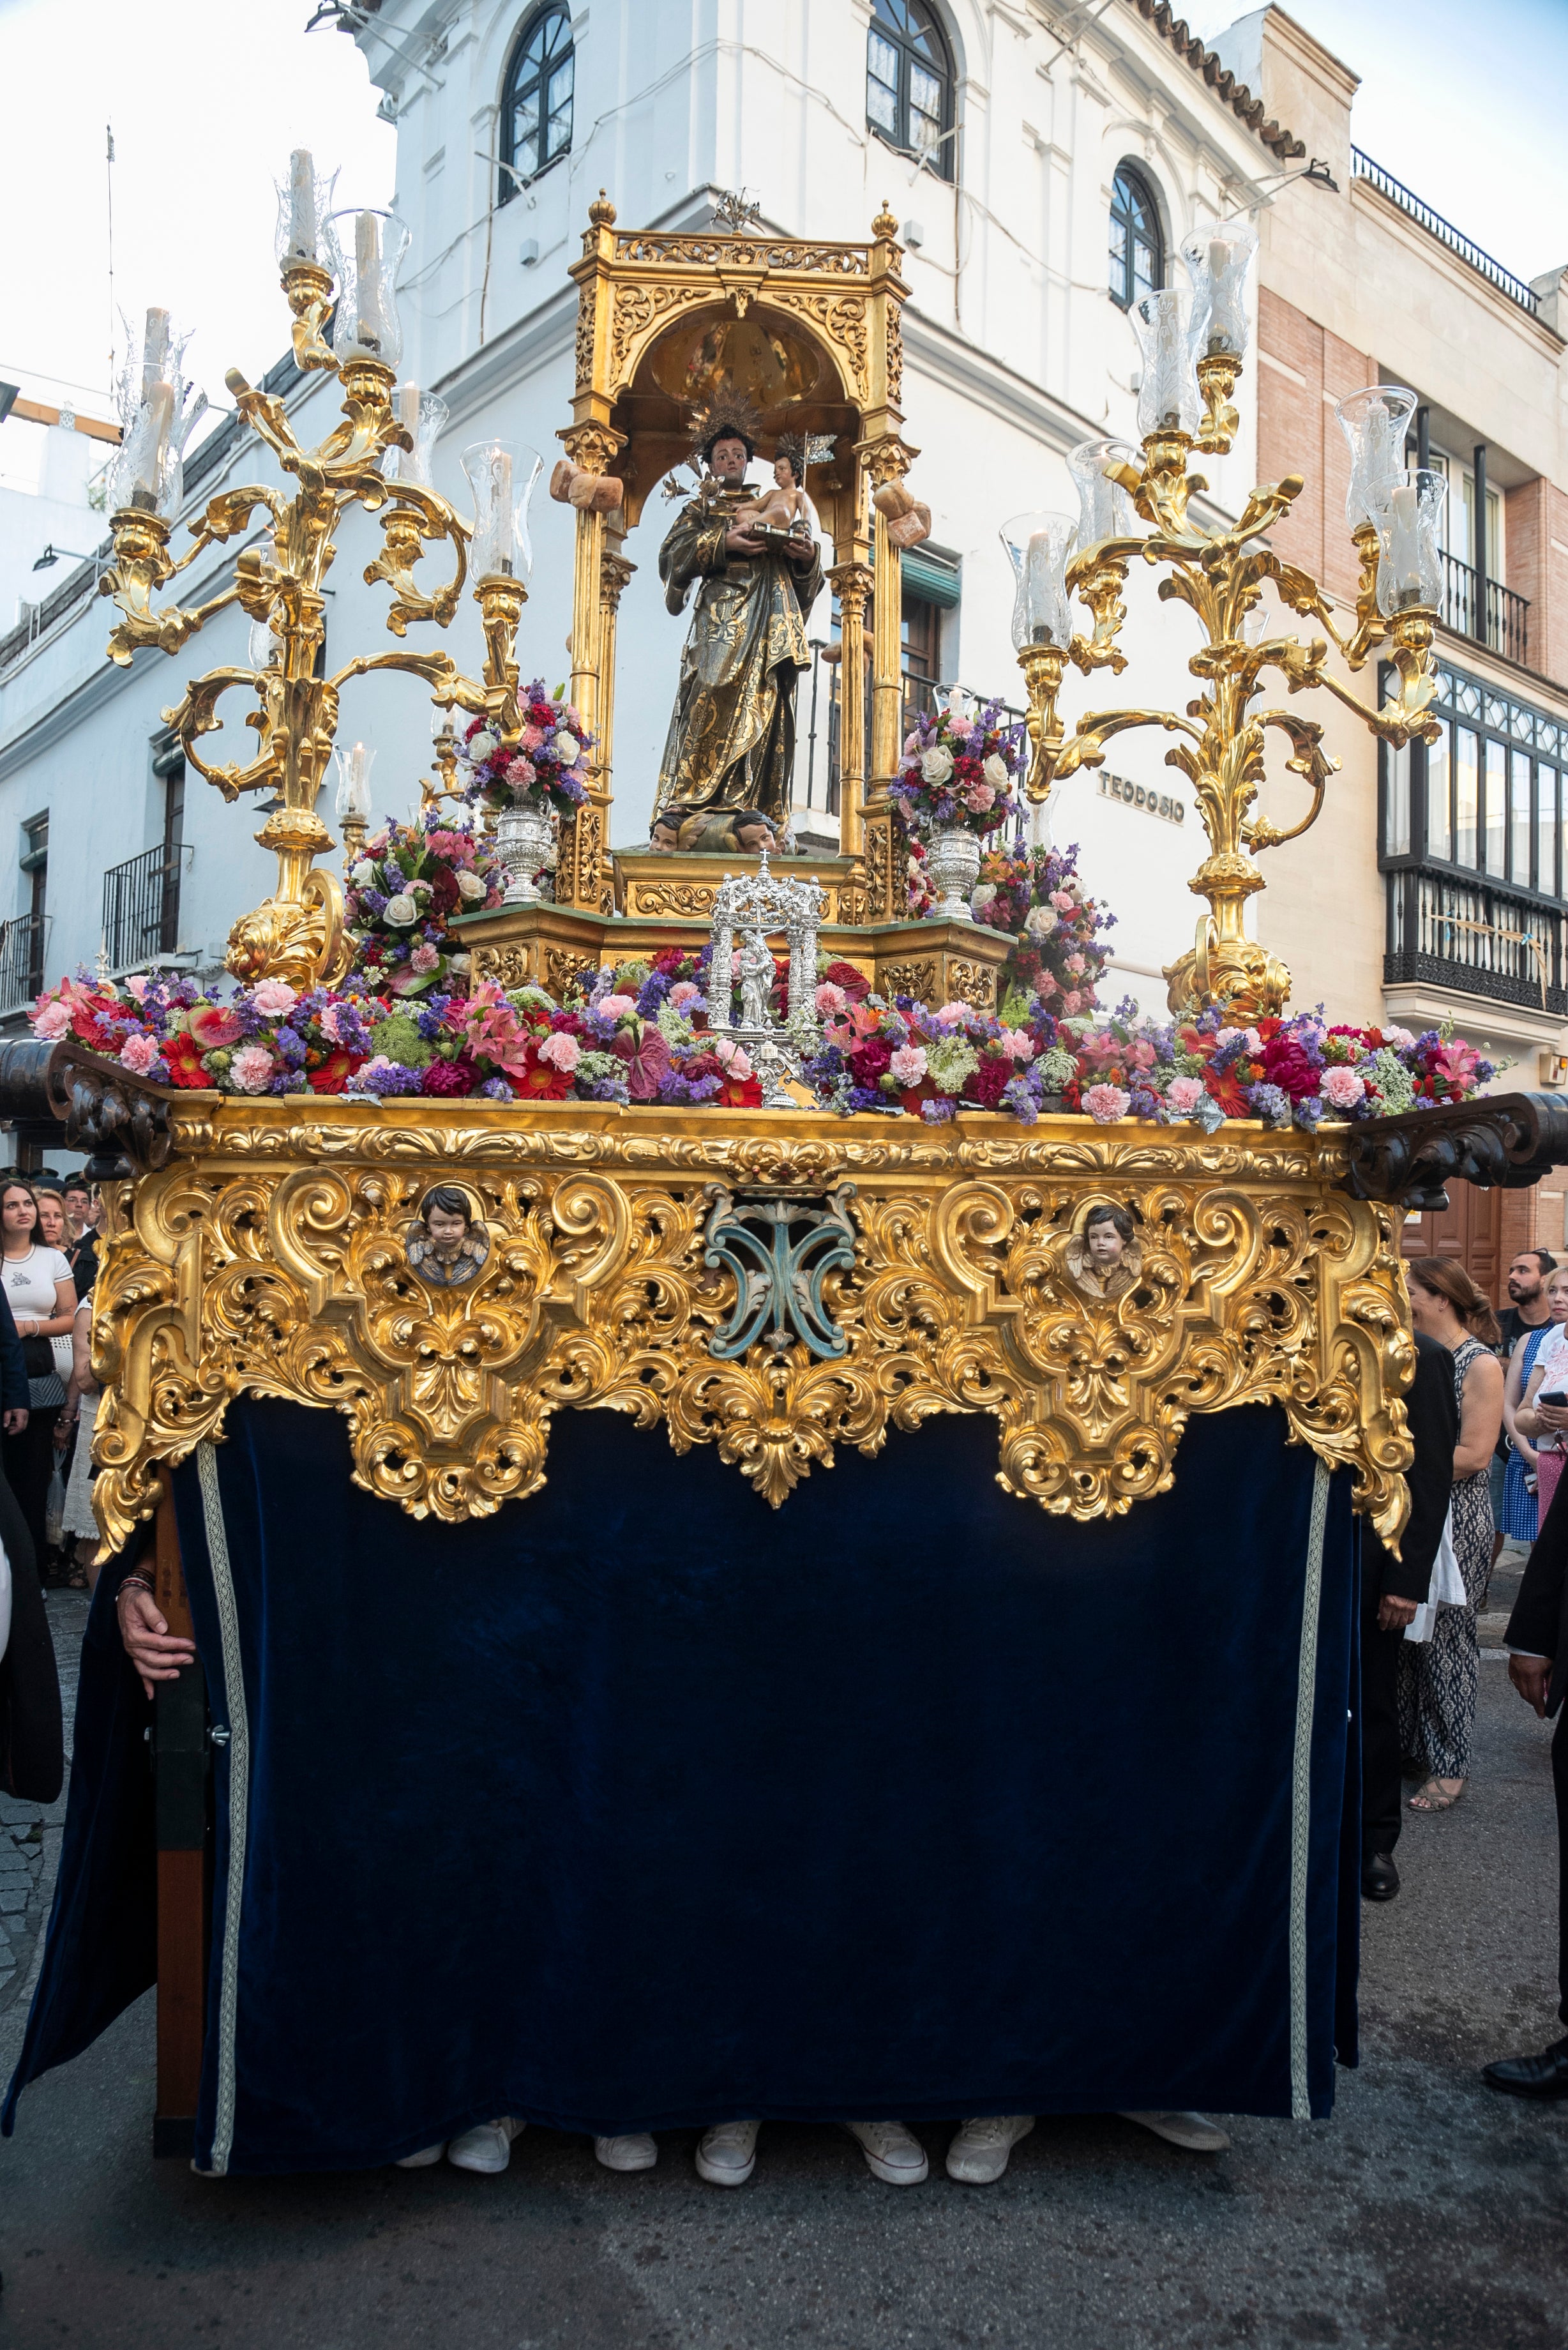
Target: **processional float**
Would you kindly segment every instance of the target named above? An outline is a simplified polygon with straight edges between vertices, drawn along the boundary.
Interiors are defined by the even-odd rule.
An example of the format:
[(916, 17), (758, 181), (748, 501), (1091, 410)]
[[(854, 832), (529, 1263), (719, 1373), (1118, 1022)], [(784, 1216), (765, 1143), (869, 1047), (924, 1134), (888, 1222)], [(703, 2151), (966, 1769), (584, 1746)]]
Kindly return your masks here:
[[(943, 1124), (810, 1107), (781, 1083), (761, 1108), (178, 1088), (72, 1042), (7, 1048), (12, 1105), (47, 1098), (109, 1202), (95, 1321), (97, 1509), (109, 1554), (133, 1554), (153, 1520), (159, 1604), (203, 1657), (158, 1703), (156, 1811), (122, 1797), (123, 1834), (157, 1841), (159, 1893), (122, 1981), (86, 1984), (78, 1926), (106, 1858), (85, 1815), (74, 1837), (19, 2084), (68, 2054), (157, 1973), (161, 2008), (158, 2143), (213, 2170), (384, 2161), (499, 2110), (615, 2130), (752, 2115), (1191, 2106), (1322, 2114), (1353, 2042), (1353, 1760), (1346, 1749), (1356, 1511), (1394, 1541), (1405, 1517), (1411, 1340), (1398, 1224), (1454, 1179), (1528, 1184), (1565, 1151), (1559, 1107), (1521, 1095), (1309, 1131), (1244, 1118), (1191, 1126), (964, 1109)], [(965, 921), (909, 919), (893, 785), (902, 753), (900, 545), (877, 494), (907, 476), (898, 224), (884, 210), (865, 244), (775, 237), (742, 213), (706, 233), (627, 232), (601, 193), (583, 241), (572, 418), (559, 435), (576, 477), (570, 693), (596, 745), (585, 800), (559, 838), (554, 897), (459, 921), (478, 980), (561, 993), (577, 971), (795, 919), (885, 995), (995, 1011), (1007, 940)], [(353, 681), (389, 667), (429, 686), (444, 782), (457, 756), (454, 712), (519, 736), (517, 482), (481, 461), (472, 524), (431, 487), (397, 375), (396, 224), (361, 214), (349, 255), (326, 237), (324, 190), (297, 170), (279, 246), (299, 369), (338, 377), (343, 421), (306, 450), (282, 401), (231, 374), (234, 401), (286, 479), (213, 498), (177, 556), (179, 370), (139, 408), (114, 531), (112, 659), (180, 650), (217, 608), (242, 606), (262, 657), (193, 679), (167, 717), (192, 767), (228, 796), (267, 792), (277, 887), (230, 935), (235, 979), (330, 989), (351, 954), (317, 796)], [(1088, 472), (1079, 530), (1047, 514), (1010, 524), (1035, 805), (1127, 727), (1170, 733), (1210, 838), (1196, 946), (1168, 972), (1173, 1012), (1277, 1014), (1289, 974), (1242, 927), (1261, 850), (1294, 837), (1252, 816), (1271, 729), (1320, 810), (1333, 765), (1315, 722), (1259, 702), (1263, 678), (1327, 691), (1394, 746), (1428, 731), (1435, 612), (1426, 484), (1405, 482), (1395, 392), (1357, 418), (1362, 580), (1353, 625), (1267, 542), (1302, 480), (1255, 489), (1234, 523), (1199, 521), (1192, 453), (1231, 448), (1250, 231), (1231, 224), (1199, 241), (1190, 319), (1171, 293), (1146, 303), (1141, 451), (1106, 445)], [(843, 624), (841, 852), (787, 866), (795, 914), (708, 858), (609, 852), (617, 619), (631, 535), (716, 383), (833, 452), (812, 474)], [(509, 1977), (477, 1958), (440, 1996), (483, 2015), (466, 2053), (406, 2063), (404, 2103), (345, 2063), (345, 1944), (387, 1908), (376, 1785), (443, 1769), (461, 1720), (473, 1774), (441, 1795), (484, 1810), (488, 1925), (517, 1849)], [(1143, 564), (1202, 626), (1189, 712), (1057, 710), (1065, 668), (1121, 670), (1122, 589)], [(350, 507), (379, 516), (393, 647), (322, 671), (324, 582)], [(478, 1241), (472, 1278), (426, 1278), (421, 1203), (444, 1185), (463, 1194)], [(932, 1924), (924, 1960), (873, 1960), (866, 1900), (968, 1915), (959, 1943)], [(422, 1991), (354, 1941), (355, 1988), (398, 2040), (448, 1960), (421, 1951)], [(192, 610), (157, 600), (180, 570), (265, 515), (222, 593)], [(452, 620), (470, 578), (486, 646), (479, 678), (400, 639)], [(1085, 1277), (1085, 1220), (1112, 1207), (1137, 1230), (1125, 1280)], [(591, 1929), (630, 1897), (649, 1942), (646, 1972), (607, 1970)], [(693, 1762), (716, 1707), (747, 1752), (743, 1805)], [(249, 763), (211, 764), (203, 746), (236, 692), (260, 741)], [(1330, 666), (1329, 639), (1352, 675), (1378, 651), (1397, 683), (1373, 709)], [(1255, 619), (1265, 587), (1325, 636), (1263, 635)], [(123, 1677), (107, 1695), (103, 1752), (141, 1732)], [(678, 1942), (691, 1916), (710, 1919), (728, 1990)], [(340, 806), (352, 863), (370, 810), (352, 775)], [(1093, 1891), (1108, 1835), (1125, 1859), (1115, 1893)]]

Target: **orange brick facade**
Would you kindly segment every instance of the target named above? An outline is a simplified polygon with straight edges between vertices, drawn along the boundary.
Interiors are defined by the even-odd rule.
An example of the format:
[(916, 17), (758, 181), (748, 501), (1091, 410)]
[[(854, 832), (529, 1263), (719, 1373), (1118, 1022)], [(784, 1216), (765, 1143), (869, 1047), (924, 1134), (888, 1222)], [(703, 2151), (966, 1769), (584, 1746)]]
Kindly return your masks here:
[(1291, 472), (1305, 473), (1307, 484), (1283, 523), (1271, 536), (1279, 552), (1335, 592), (1354, 600), (1358, 579), (1355, 554), (1345, 525), (1345, 500), (1349, 480), (1349, 451), (1334, 412), (1334, 401), (1378, 380), (1376, 362), (1318, 325), (1265, 286), (1260, 292), (1258, 414), (1259, 479), (1272, 482)]

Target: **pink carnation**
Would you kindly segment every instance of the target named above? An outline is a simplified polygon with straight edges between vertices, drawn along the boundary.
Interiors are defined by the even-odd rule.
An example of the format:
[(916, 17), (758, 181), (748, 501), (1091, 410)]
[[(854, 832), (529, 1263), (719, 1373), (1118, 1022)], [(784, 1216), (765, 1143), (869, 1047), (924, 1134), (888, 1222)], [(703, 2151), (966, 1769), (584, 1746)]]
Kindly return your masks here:
[(1130, 1094), (1110, 1084), (1099, 1084), (1091, 1087), (1082, 1097), (1083, 1106), (1096, 1121), (1104, 1123), (1114, 1122), (1125, 1117), (1131, 1105)]
[(815, 996), (815, 1010), (822, 1015), (840, 1014), (846, 1011), (848, 1001), (843, 990), (834, 983), (823, 982), (816, 989)]
[(1025, 1062), (1034, 1058), (1035, 1047), (1033, 1038), (1024, 1031), (1003, 1026), (997, 1040), (1000, 1048), (1016, 1062)]
[(1328, 1105), (1338, 1110), (1348, 1111), (1358, 1106), (1364, 1097), (1366, 1089), (1363, 1078), (1354, 1069), (1342, 1066), (1326, 1067), (1322, 1074), (1320, 1089), (1323, 1097)]
[(119, 1057), (121, 1066), (136, 1075), (145, 1076), (158, 1057), (160, 1049), (157, 1040), (151, 1035), (138, 1033), (128, 1036), (122, 1045)]
[(514, 789), (525, 789), (536, 781), (536, 768), (528, 757), (519, 756), (511, 760), (504, 772), (504, 777), (507, 784)]
[(144, 1002), (151, 981), (145, 974), (128, 978), (125, 983), (128, 994), (140, 1003)]
[(526, 754), (536, 753), (543, 745), (545, 738), (544, 729), (529, 723), (521, 729), (520, 741), (523, 752)]
[(236, 1052), (230, 1065), (230, 1071), (234, 1083), (241, 1091), (256, 1094), (268, 1090), (276, 1065), (274, 1055), (265, 1046), (253, 1042)]
[(1085, 958), (1080, 953), (1072, 953), (1065, 958), (1065, 967), (1068, 972), (1075, 975), (1081, 974), (1085, 967)]
[(1069, 1016), (1077, 1013), (1082, 1005), (1083, 998), (1077, 990), (1069, 990), (1064, 995), (1062, 1001), (1062, 1011)]
[(266, 979), (256, 984), (251, 1000), (256, 1010), (268, 1016), (286, 1016), (294, 1008), (298, 999), (296, 993), (288, 983), (277, 979)]
[(722, 1037), (713, 1046), (714, 1056), (736, 1081), (743, 1081), (753, 1075), (753, 1067), (744, 1049), (729, 1039)]
[(438, 951), (427, 942), (415, 948), (410, 956), (410, 966), (413, 972), (421, 975), (438, 969), (441, 959)]
[(971, 1007), (961, 1002), (951, 1001), (939, 1008), (935, 1015), (940, 1021), (965, 1024), (970, 1016)]
[(1167, 1090), (1166, 1098), (1168, 1107), (1177, 1116), (1189, 1118), (1205, 1097), (1207, 1089), (1201, 1080), (1190, 1076), (1181, 1076), (1173, 1079)]
[(69, 1031), (70, 1018), (68, 1008), (63, 1001), (45, 1002), (40, 998), (40, 1009), (35, 1014), (32, 1023), (34, 1035), (42, 1040), (53, 1042), (64, 1036)]
[(597, 1008), (603, 1014), (612, 1019), (618, 1020), (635, 1014), (638, 1000), (629, 994), (613, 993), (602, 999)]
[(680, 981), (671, 987), (668, 1000), (670, 1005), (677, 1011), (682, 1011), (688, 1006), (701, 1000), (701, 989), (691, 981)]
[(928, 1069), (928, 1055), (923, 1046), (907, 1043), (893, 1053), (888, 1066), (890, 1073), (898, 1086), (903, 1087), (918, 1086), (926, 1076)]
[(569, 1032), (562, 1031), (550, 1034), (538, 1046), (538, 1058), (551, 1064), (568, 1075), (575, 1071), (580, 1055), (580, 1048), (576, 1038)]
[(322, 1011), (319, 1016), (319, 1024), (324, 1035), (331, 1042), (336, 1043), (341, 1040), (339, 1024), (342, 1007), (336, 1003), (328, 1003)]

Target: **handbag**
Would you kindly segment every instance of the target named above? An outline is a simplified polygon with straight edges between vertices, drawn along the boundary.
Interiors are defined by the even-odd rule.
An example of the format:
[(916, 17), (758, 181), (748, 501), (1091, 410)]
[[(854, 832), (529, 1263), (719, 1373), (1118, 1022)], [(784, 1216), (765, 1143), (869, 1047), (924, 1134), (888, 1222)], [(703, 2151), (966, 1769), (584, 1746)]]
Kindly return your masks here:
[(56, 1367), (51, 1342), (47, 1337), (33, 1334), (21, 1338), (26, 1367), (29, 1379), (43, 1379), (56, 1375)]

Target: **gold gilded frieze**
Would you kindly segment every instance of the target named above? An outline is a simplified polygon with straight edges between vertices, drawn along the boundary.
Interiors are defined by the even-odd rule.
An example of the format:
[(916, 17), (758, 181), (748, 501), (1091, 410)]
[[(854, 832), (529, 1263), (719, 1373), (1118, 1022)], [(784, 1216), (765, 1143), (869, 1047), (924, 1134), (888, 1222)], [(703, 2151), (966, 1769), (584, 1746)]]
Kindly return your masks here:
[[(95, 1505), (111, 1544), (156, 1504), (159, 1466), (220, 1435), (235, 1395), (269, 1395), (345, 1413), (358, 1483), (416, 1513), (459, 1521), (536, 1492), (547, 1474), (550, 1419), (562, 1409), (612, 1409), (664, 1427), (677, 1451), (709, 1442), (774, 1506), (846, 1444), (869, 1454), (937, 1411), (988, 1412), (998, 1422), (998, 1479), (1010, 1492), (1079, 1520), (1119, 1513), (1169, 1486), (1188, 1416), (1247, 1402), (1278, 1403), (1295, 1440), (1355, 1473), (1356, 1503), (1387, 1535), (1404, 1521), (1408, 1447), (1400, 1397), (1414, 1365), (1392, 1211), (1340, 1191), (1343, 1145), (1236, 1124), (1214, 1135), (1044, 1118), (1033, 1129), (981, 1114), (931, 1128), (908, 1118), (845, 1121), (815, 1113), (640, 1112), (607, 1106), (409, 1101), (206, 1098), (171, 1103), (171, 1160), (119, 1191), (99, 1284), (94, 1365), (106, 1390), (95, 1440)], [(732, 1360), (713, 1352), (737, 1309), (735, 1277), (706, 1236), (717, 1200), (770, 1193), (816, 1204), (839, 1188), (854, 1233), (854, 1266), (826, 1274), (821, 1302), (845, 1340), (838, 1356), (762, 1339)], [(426, 1277), (415, 1219), (436, 1183), (460, 1185), (476, 1220), (478, 1269), (457, 1286)], [(1084, 1218), (1101, 1203), (1131, 1214), (1137, 1245), (1112, 1295), (1085, 1272)]]

